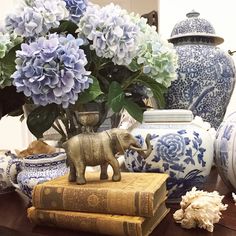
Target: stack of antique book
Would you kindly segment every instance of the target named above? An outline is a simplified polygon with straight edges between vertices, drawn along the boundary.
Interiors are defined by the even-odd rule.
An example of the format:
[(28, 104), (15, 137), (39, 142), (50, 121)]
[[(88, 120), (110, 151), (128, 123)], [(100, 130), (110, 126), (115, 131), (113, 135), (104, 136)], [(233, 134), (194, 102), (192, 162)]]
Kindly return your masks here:
[(122, 180), (119, 182), (114, 182), (110, 179), (106, 180), (99, 180), (99, 173), (86, 172), (87, 185), (78, 185), (75, 183), (68, 182), (66, 175), (53, 180), (39, 184), (34, 187), (32, 201), (32, 207), (28, 208), (28, 216), (31, 221), (37, 224), (44, 225), (67, 228), (73, 230), (92, 232), (97, 234), (120, 235), (125, 235), (140, 236), (149, 235), (153, 230), (166, 215), (169, 210), (165, 204), (167, 193), (166, 186), (167, 174), (149, 173), (122, 173)]

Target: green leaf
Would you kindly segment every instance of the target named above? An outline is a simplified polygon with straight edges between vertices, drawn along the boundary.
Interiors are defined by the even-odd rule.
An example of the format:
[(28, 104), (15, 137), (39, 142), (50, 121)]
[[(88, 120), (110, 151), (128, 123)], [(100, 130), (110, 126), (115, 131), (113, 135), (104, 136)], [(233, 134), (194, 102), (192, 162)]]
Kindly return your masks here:
[(23, 114), (23, 110), (21, 106), (20, 108), (19, 108), (16, 110), (9, 113), (8, 112), (8, 116), (13, 116), (13, 117), (22, 115)]
[(124, 103), (124, 107), (131, 116), (136, 120), (141, 123), (143, 119), (143, 112), (141, 108), (135, 103), (132, 101), (128, 99), (125, 99)]
[(114, 112), (118, 112), (123, 108), (124, 104), (124, 99), (125, 95), (122, 89), (120, 84), (118, 82), (114, 81), (110, 84), (108, 95), (108, 104), (112, 109)]
[(78, 101), (78, 103), (83, 104), (87, 103), (96, 99), (99, 95), (103, 94), (103, 93), (100, 88), (99, 82), (98, 81), (94, 76), (90, 76), (93, 80), (93, 84), (91, 84), (89, 88), (82, 93), (80, 95)]
[(4, 58), (0, 59), (0, 88), (3, 88), (7, 86), (11, 85), (12, 81), (13, 80), (9, 77), (15, 72), (16, 69), (15, 68), (16, 50), (20, 49), (20, 45), (17, 45), (10, 49), (10, 50), (5, 56)]
[(136, 60), (132, 60), (132, 61), (128, 66), (129, 69), (134, 72), (140, 70), (140, 66), (137, 62)]
[(106, 102), (107, 100), (107, 95), (103, 93), (104, 94), (102, 94), (95, 98), (97, 99), (93, 100), (97, 103), (101, 103), (99, 104)]
[(165, 99), (164, 94), (167, 90), (167, 88), (161, 84), (157, 82), (153, 79), (147, 76), (143, 75), (139, 77), (137, 81), (144, 85), (144, 86), (149, 87), (152, 91), (155, 99), (156, 99), (160, 109), (165, 107)]
[(60, 26), (58, 28), (54, 28), (50, 30), (51, 33), (55, 33), (53, 32), (59, 33), (63, 33), (63, 32), (72, 34), (74, 35), (76, 30), (77, 30), (78, 27), (74, 22), (70, 21), (64, 20), (60, 22)]
[(31, 112), (28, 116), (27, 121), (27, 125), (31, 133), (37, 138), (39, 138), (43, 137), (43, 133), (49, 129), (52, 125), (58, 116), (60, 111), (58, 106), (55, 104), (50, 104), (46, 106), (42, 106), (38, 107)]

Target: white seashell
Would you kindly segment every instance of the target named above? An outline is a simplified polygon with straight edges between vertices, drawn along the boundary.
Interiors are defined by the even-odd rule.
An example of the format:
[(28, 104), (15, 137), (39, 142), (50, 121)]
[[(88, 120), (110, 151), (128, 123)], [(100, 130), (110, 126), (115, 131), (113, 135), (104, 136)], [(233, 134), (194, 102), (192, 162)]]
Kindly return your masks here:
[(232, 197), (235, 203), (236, 206), (236, 195), (233, 191), (232, 193)]
[(209, 232), (213, 232), (214, 227), (214, 223), (218, 223), (222, 215), (221, 211), (226, 210), (228, 205), (221, 202), (224, 196), (220, 196), (217, 191), (211, 192), (201, 190), (197, 190), (194, 186), (191, 191), (187, 192), (186, 195), (182, 196), (182, 200), (180, 204), (181, 209), (177, 210), (173, 215), (174, 219), (177, 223), (180, 223), (182, 227), (188, 229), (198, 227), (208, 230)]

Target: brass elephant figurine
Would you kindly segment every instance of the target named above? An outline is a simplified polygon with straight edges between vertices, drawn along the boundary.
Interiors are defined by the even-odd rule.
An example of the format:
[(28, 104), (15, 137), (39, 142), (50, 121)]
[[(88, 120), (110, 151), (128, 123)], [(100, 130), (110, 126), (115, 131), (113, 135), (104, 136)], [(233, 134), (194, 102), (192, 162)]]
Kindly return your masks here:
[(109, 130), (97, 133), (85, 133), (79, 134), (69, 139), (67, 142), (63, 143), (63, 147), (67, 154), (67, 162), (70, 168), (68, 180), (72, 182), (76, 181), (77, 184), (86, 184), (85, 173), (86, 166), (94, 166), (101, 165), (101, 170), (100, 179), (108, 179), (107, 168), (109, 163), (112, 167), (113, 171), (112, 181), (120, 181), (121, 177), (119, 163), (117, 159), (117, 154), (124, 154), (126, 149), (131, 149), (136, 151), (145, 158), (151, 154), (152, 148), (150, 141), (150, 135), (147, 135), (146, 141), (147, 145), (147, 149), (142, 149), (140, 145), (134, 137), (127, 130), (115, 128)]

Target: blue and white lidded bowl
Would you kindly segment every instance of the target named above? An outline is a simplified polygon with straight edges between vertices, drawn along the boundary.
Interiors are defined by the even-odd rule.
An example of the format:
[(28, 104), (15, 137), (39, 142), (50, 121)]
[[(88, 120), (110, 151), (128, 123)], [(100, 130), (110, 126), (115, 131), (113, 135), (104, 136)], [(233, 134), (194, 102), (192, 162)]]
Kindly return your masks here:
[(146, 148), (145, 139), (147, 134), (151, 134), (151, 145), (154, 147), (152, 153), (145, 159), (139, 155), (136, 151), (127, 150), (125, 154), (125, 165), (129, 171), (136, 172), (149, 172), (166, 173), (170, 176), (167, 181), (168, 197), (168, 202), (179, 202), (182, 195), (183, 195), (194, 187), (202, 188), (210, 172), (213, 161), (213, 149), (214, 139), (209, 131), (203, 128), (194, 121), (192, 112), (189, 110), (174, 109), (172, 110), (153, 110), (145, 111), (144, 114), (143, 123), (131, 131), (132, 135), (136, 138), (142, 147), (142, 148)]

